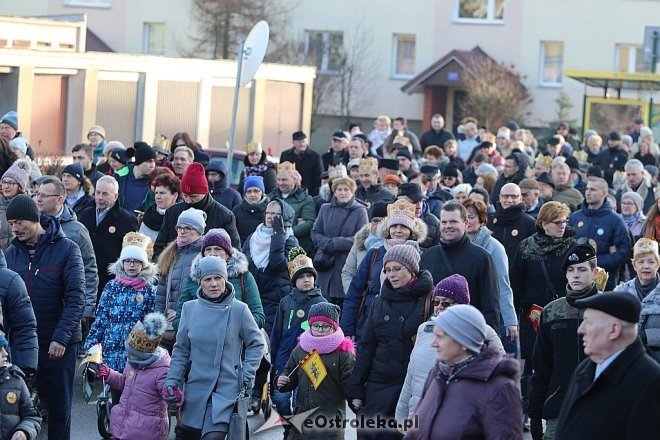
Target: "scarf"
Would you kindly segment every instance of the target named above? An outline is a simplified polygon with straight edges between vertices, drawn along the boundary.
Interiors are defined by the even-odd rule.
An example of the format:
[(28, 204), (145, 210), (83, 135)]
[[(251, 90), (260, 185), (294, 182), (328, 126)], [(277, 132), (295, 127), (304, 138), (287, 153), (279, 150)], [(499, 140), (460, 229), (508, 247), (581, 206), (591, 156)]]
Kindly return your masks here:
[(592, 282), (589, 286), (584, 289), (580, 291), (575, 291), (570, 288), (570, 285), (567, 284), (566, 289), (566, 300), (569, 305), (577, 309), (576, 301), (580, 299), (586, 298), (593, 295), (597, 293), (597, 289), (594, 289), (595, 284)]
[(572, 236), (567, 236), (567, 234), (560, 238), (548, 236), (544, 232), (538, 231), (521, 242), (520, 248), (523, 258), (535, 261), (539, 261), (551, 254), (556, 255), (561, 255), (567, 253), (574, 243)]
[(163, 348), (158, 346), (153, 353), (149, 353), (141, 352), (131, 347), (126, 342), (125, 346), (127, 350), (127, 361), (133, 368), (138, 369), (143, 369), (151, 365), (164, 356), (168, 352)]
[(118, 274), (115, 276), (115, 280), (124, 287), (131, 288), (139, 292), (143, 291), (146, 285), (148, 284), (146, 280), (138, 277), (126, 277)]
[(224, 291), (219, 297), (215, 298), (211, 298), (206, 295), (202, 290), (200, 286), (199, 291), (199, 296), (200, 298), (213, 303), (220, 303), (226, 299), (229, 295), (231, 293), (231, 289), (225, 289), (225, 293)]
[(634, 283), (637, 294), (640, 301), (647, 297), (649, 293), (650, 293), (655, 289), (658, 284), (660, 277), (657, 273), (656, 276), (651, 282), (646, 285), (641, 284), (637, 276)]
[(273, 234), (273, 228), (267, 228), (262, 222), (257, 228), (250, 239), (250, 255), (255, 265), (259, 269), (263, 269), (268, 265), (269, 261), (270, 248), (271, 238)]
[(300, 335), (300, 345), (303, 350), (310, 352), (315, 349), (320, 354), (328, 354), (334, 352), (341, 344), (344, 340), (345, 336), (341, 328), (337, 328), (335, 332), (329, 335), (316, 337), (311, 334), (311, 329), (308, 329)]
[(159, 231), (162, 225), (164, 217), (165, 210), (161, 210), (154, 205), (146, 211), (143, 217), (143, 223), (150, 229), (154, 231)]
[(475, 244), (485, 249), (491, 237), (491, 232), (487, 227), (483, 226), (475, 233), (473, 234), (468, 234), (471, 241)]
[(378, 248), (383, 245), (384, 241), (384, 239), (370, 232), (368, 237), (366, 238), (364, 242), (364, 246), (366, 250), (369, 250), (373, 248)]
[(451, 365), (440, 361), (437, 364), (440, 376), (445, 378), (446, 383), (448, 383), (459, 373), (464, 369), (476, 358), (477, 354), (472, 354), (466, 358), (456, 364)]
[(255, 176), (262, 176), (264, 172), (268, 169), (268, 164), (264, 163), (259, 163), (259, 164), (252, 166), (245, 166), (243, 173), (244, 177)]
[(634, 215), (630, 216), (628, 216), (622, 215), (624, 221), (628, 229), (632, 231), (633, 225), (634, 227), (636, 223), (643, 223), (645, 219), (644, 215), (641, 211), (637, 211)]

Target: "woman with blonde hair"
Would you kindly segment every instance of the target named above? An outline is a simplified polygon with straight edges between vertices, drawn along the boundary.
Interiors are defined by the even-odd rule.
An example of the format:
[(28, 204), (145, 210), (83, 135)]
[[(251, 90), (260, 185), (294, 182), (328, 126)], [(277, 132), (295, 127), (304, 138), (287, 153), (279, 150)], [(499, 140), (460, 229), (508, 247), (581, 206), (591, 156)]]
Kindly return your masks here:
[(478, 176), (476, 182), (474, 186), (476, 188), (482, 188), (486, 190), (488, 194), (492, 194), (493, 188), (497, 179), (497, 176), (491, 173), (483, 173)]

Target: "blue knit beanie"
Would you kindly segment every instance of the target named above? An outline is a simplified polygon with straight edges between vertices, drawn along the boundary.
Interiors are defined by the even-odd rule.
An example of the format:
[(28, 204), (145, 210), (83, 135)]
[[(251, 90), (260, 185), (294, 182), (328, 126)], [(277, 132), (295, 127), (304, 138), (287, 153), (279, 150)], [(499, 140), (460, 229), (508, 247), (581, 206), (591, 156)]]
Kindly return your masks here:
[(249, 176), (244, 180), (243, 191), (245, 192), (250, 188), (254, 187), (260, 189), (262, 193), (265, 193), (265, 189), (263, 177), (261, 176)]

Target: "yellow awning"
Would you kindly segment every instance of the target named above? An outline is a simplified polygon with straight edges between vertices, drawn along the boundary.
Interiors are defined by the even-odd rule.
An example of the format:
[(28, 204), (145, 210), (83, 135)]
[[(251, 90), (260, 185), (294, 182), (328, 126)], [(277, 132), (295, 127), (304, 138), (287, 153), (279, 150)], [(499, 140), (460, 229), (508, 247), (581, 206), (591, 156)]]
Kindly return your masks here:
[(654, 91), (660, 90), (660, 74), (656, 73), (633, 73), (575, 70), (567, 70), (564, 74), (568, 77), (576, 80), (588, 86), (597, 88), (621, 90)]

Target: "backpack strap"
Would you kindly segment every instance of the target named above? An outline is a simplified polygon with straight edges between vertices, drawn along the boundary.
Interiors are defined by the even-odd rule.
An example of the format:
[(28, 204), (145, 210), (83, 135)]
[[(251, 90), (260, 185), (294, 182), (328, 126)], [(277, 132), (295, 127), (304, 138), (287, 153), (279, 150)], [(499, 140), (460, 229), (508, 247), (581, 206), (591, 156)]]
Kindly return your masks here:
[(372, 278), (372, 274), (374, 265), (379, 253), (379, 248), (374, 250), (371, 260), (368, 273), (367, 285), (365, 289), (361, 295), (361, 299), (360, 303), (356, 317), (356, 324), (358, 323), (363, 312), (366, 300), (369, 290), (369, 285)]

